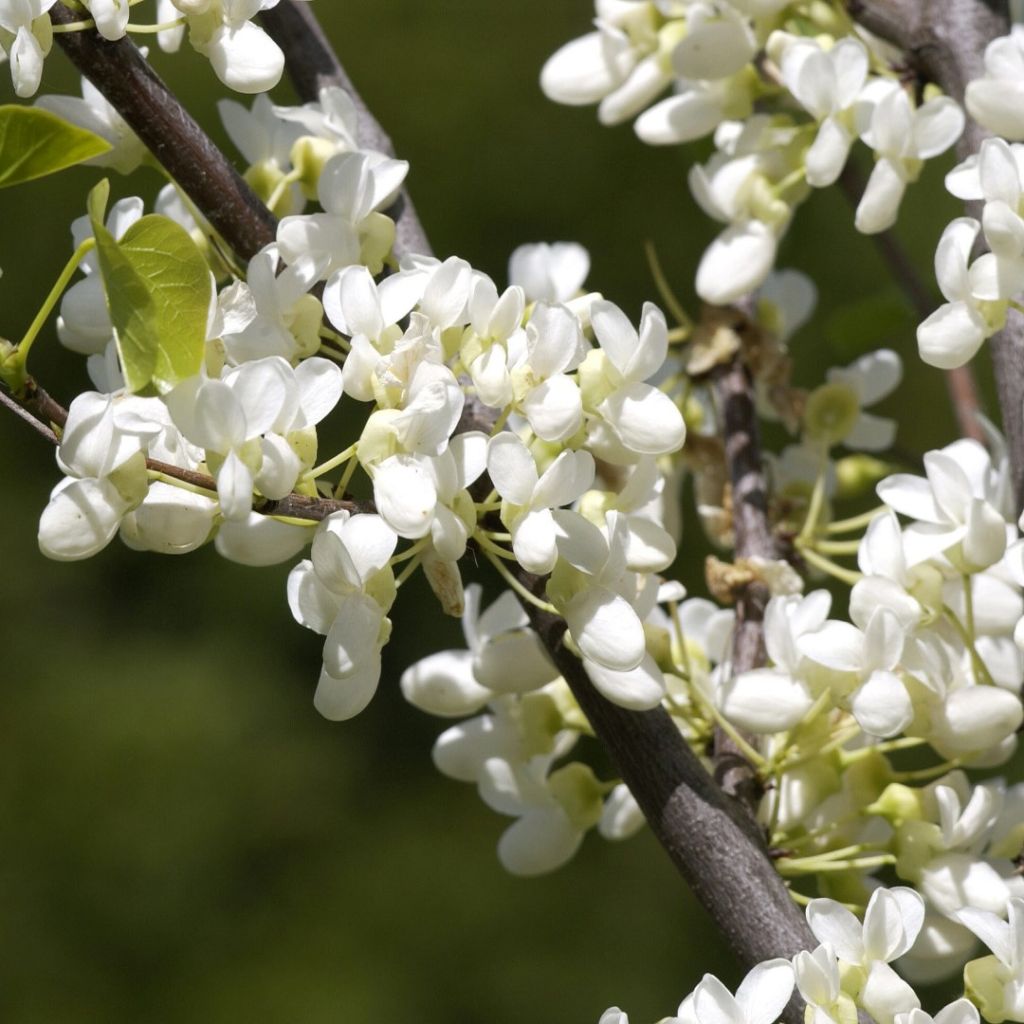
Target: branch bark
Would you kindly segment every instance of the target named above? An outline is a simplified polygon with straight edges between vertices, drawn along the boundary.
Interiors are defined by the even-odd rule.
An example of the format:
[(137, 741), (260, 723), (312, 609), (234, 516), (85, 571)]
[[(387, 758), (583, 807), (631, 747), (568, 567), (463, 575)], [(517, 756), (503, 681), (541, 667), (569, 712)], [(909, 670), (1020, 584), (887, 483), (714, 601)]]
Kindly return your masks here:
[[(358, 142), (361, 147), (378, 151), (395, 157), (393, 142), (360, 96), (307, 3), (284, 0), (275, 7), (261, 14), (260, 19), (264, 27), (285, 54), (287, 72), (302, 102), (315, 102), (319, 100), (321, 89), (339, 86), (348, 93), (358, 112)], [(396, 224), (395, 256), (400, 257), (408, 253), (432, 255), (430, 244), (407, 190), (403, 189), (396, 204), (389, 212)]]
[[(239, 258), (246, 262), (264, 246), (275, 240), (276, 219), (148, 64), (136, 46), (127, 37), (114, 43), (105, 40), (94, 30), (59, 33), (54, 38), (81, 73), (93, 83), (130, 126)], [(54, 25), (70, 24), (81, 18), (59, 2), (49, 12)]]
[[(591, 684), (578, 658), (564, 646), (565, 621), (534, 606), (525, 606), (531, 622), (644, 813), (650, 827), (675, 866), (724, 935), (746, 970), (769, 957), (792, 956), (804, 949), (812, 949), (818, 944), (769, 858), (760, 831), (739, 804), (723, 793), (691, 750), (664, 708), (643, 712), (628, 711), (604, 699)], [(796, 995), (783, 1015), (788, 1024), (803, 1024), (802, 1001)]]
[[(737, 560), (759, 557), (772, 560), (777, 553), (768, 520), (767, 498), (768, 488), (761, 448), (751, 375), (744, 361), (742, 348), (727, 366), (716, 374), (714, 389), (722, 425), (726, 460), (731, 482), (733, 531), (735, 536), (734, 555)], [(753, 580), (741, 587), (736, 600), (731, 665), (732, 674), (739, 674), (763, 665), (766, 658), (763, 629), (764, 612), (770, 595), (767, 586), (759, 580)], [(715, 778), (726, 793), (741, 800), (753, 818), (761, 795), (761, 788), (756, 773), (730, 737), (722, 729), (716, 729), (714, 745)], [(749, 325), (738, 328), (741, 339)]]
[[(991, 40), (1009, 32), (1008, 0), (848, 0), (848, 13), (868, 29), (903, 49), (917, 70), (962, 105), (967, 84), (982, 74), (984, 49)], [(1013, 483), (1019, 508), (1024, 501), (1024, 316), (1011, 309), (1006, 327), (989, 341)], [(988, 133), (970, 117), (956, 149), (961, 160), (976, 152)], [(977, 204), (968, 204), (968, 214), (978, 216)]]

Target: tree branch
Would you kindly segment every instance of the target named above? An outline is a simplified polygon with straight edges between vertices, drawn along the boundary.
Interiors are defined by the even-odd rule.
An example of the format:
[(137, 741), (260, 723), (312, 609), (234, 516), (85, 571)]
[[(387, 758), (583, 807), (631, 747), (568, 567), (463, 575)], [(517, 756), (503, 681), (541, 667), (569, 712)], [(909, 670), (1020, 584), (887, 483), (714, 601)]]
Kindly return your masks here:
[[(92, 30), (57, 33), (55, 39), (82, 74), (98, 88), (241, 260), (248, 261), (255, 253), (275, 239), (276, 219), (156, 74), (129, 38), (109, 43)], [(69, 24), (81, 18), (59, 2), (49, 12), (54, 25)]]
[[(902, 48), (919, 72), (962, 105), (967, 84), (984, 73), (983, 50), (991, 40), (1009, 32), (1008, 0), (848, 0), (848, 11), (853, 18), (873, 32)], [(989, 342), (1018, 509), (1024, 501), (1024, 317), (1011, 309), (1006, 326)], [(976, 152), (988, 133), (969, 116), (966, 129), (956, 148), (961, 160)], [(968, 204), (968, 214), (978, 216), (977, 204)]]
[[(761, 449), (751, 374), (744, 361), (742, 347), (728, 365), (717, 372), (714, 381), (714, 391), (721, 419), (726, 461), (731, 482), (734, 557), (738, 560), (758, 557), (772, 560), (777, 555), (768, 520), (767, 498), (768, 488)], [(766, 655), (763, 631), (764, 612), (770, 595), (767, 587), (761, 580), (752, 580), (741, 587), (736, 595), (735, 622), (732, 643), (731, 670), (734, 676), (765, 664)], [(715, 778), (726, 793), (741, 800), (754, 818), (761, 793), (761, 786), (756, 773), (734, 742), (722, 729), (716, 729), (714, 744)], [(742, 321), (736, 328), (741, 340), (747, 332), (756, 329), (741, 313)]]
[[(817, 942), (769, 858), (760, 831), (738, 803), (723, 794), (686, 743), (669, 714), (661, 708), (645, 712), (628, 711), (604, 699), (591, 684), (578, 658), (563, 644), (566, 625), (563, 619), (527, 604), (527, 614), (591, 725), (615, 762), (619, 773), (637, 800), (651, 828), (675, 866), (722, 932), (746, 970), (766, 959), (814, 948)], [(783, 1015), (788, 1024), (803, 1024), (802, 1002), (796, 995)], [(538, 580), (522, 574), (524, 583), (538, 589)]]
[[(323, 31), (308, 3), (283, 0), (276, 7), (261, 14), (260, 19), (264, 27), (285, 54), (287, 72), (302, 102), (319, 101), (321, 89), (334, 86), (343, 88), (350, 96), (358, 113), (358, 142), (361, 147), (378, 151), (394, 157), (395, 151), (391, 139), (369, 109), (356, 89)], [(430, 244), (407, 190), (403, 189), (397, 202), (388, 213), (396, 222), (395, 254), (397, 258), (408, 253), (432, 255)]]
[(2, 388), (0, 388), (0, 403), (24, 421), (45, 439), (55, 445), (59, 444), (59, 440), (53, 430), (19, 403)]

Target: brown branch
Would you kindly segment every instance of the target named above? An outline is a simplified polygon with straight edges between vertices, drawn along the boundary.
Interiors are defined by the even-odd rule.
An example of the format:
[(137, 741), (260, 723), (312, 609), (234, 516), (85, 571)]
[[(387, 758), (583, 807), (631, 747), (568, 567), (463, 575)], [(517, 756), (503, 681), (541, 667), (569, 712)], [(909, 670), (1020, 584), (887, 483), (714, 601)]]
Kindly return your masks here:
[(21, 405), (3, 389), (0, 387), (0, 403), (24, 421), (45, 439), (55, 445), (59, 444), (59, 440), (53, 430), (28, 410)]
[[(768, 559), (776, 557), (775, 543), (769, 525), (767, 500), (768, 488), (760, 442), (752, 379), (741, 349), (727, 365), (715, 373), (714, 390), (720, 417), (726, 460), (730, 478), (735, 559), (740, 560), (758, 557)], [(763, 630), (764, 613), (770, 594), (763, 581), (753, 580), (743, 585), (736, 594), (735, 617), (731, 657), (731, 672), (738, 675), (764, 665), (766, 657)], [(714, 741), (715, 778), (726, 793), (741, 800), (753, 818), (761, 795), (761, 785), (756, 773), (732, 739), (722, 729), (716, 729)], [(740, 339), (756, 327), (743, 317), (736, 329)]]
[[(379, 151), (393, 157), (395, 153), (392, 141), (360, 96), (319, 24), (308, 3), (283, 0), (276, 7), (259, 15), (263, 26), (285, 54), (287, 72), (303, 102), (318, 102), (321, 89), (333, 86), (340, 87), (348, 93), (358, 113), (357, 141), (362, 148)], [(426, 234), (407, 190), (403, 189), (394, 207), (387, 212), (396, 222), (395, 257), (399, 258), (408, 253), (431, 255), (432, 251)]]
[[(152, 69), (129, 38), (109, 43), (92, 30), (58, 33), (55, 38), (75, 66), (98, 88), (241, 260), (246, 261), (275, 238), (276, 219)], [(80, 21), (80, 16), (59, 2), (49, 11), (52, 23), (59, 25)]]
[[(932, 291), (922, 277), (910, 256), (892, 229), (871, 235), (876, 248), (919, 321), (924, 321), (937, 307)], [(947, 389), (961, 436), (985, 443), (986, 437), (978, 417), (981, 406), (975, 376), (969, 364), (943, 372)], [(840, 187), (852, 207), (856, 207), (867, 183), (853, 160), (847, 162), (839, 180)]]
[[(849, 14), (871, 31), (902, 48), (921, 75), (939, 85), (949, 95), (962, 105), (967, 84), (984, 72), (983, 54), (988, 42), (1009, 32), (1008, 0), (847, 0)], [(1005, 326), (989, 342), (1018, 509), (1024, 501), (1024, 316), (1011, 309)], [(957, 152), (961, 160), (976, 152), (988, 133), (969, 116), (966, 129), (958, 144)], [(978, 216), (978, 204), (968, 203), (968, 214)]]
[[(578, 658), (564, 646), (565, 621), (534, 606), (526, 605), (527, 614), (591, 725), (615, 762), (621, 776), (637, 800), (655, 836), (747, 970), (765, 959), (815, 948), (817, 942), (769, 858), (760, 832), (738, 803), (722, 793), (686, 743), (669, 714), (661, 708), (645, 712), (628, 711), (604, 699), (591, 684)], [(788, 1024), (803, 1024), (802, 1003), (796, 995), (783, 1015)], [(538, 580), (522, 574), (522, 582), (537, 591)]]

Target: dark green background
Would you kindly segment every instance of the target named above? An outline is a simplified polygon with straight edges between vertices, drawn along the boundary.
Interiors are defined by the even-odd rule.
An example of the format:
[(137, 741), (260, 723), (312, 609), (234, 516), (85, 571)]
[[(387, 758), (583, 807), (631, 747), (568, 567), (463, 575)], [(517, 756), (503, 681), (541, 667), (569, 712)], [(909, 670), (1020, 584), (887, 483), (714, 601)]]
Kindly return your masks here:
[[(0, 479), (4, 513), (0, 557), (0, 1019), (7, 1024), (102, 1021), (357, 1024), (386, 1020), (423, 1024), (591, 1022), (617, 1002), (641, 1021), (667, 1015), (707, 968), (737, 979), (721, 945), (648, 834), (615, 846), (591, 837), (571, 866), (542, 880), (513, 880), (499, 868), (493, 847), (506, 822), (483, 807), (472, 788), (439, 777), (428, 755), (442, 724), (403, 704), (395, 683), (404, 665), (459, 636), (419, 585), (402, 592), (380, 692), (366, 713), (349, 724), (327, 724), (311, 707), (321, 640), (292, 623), (283, 594), (287, 568), (248, 571), (203, 552), (178, 560), (133, 554), (117, 543), (87, 564), (51, 564), (35, 550), (36, 521), (59, 474), (47, 445), (9, 416), (0, 420)], [(592, 284), (637, 317), (642, 300), (655, 297), (641, 246), (650, 237), (687, 302), (696, 260), (715, 229), (693, 208), (685, 171), (699, 151), (641, 147), (628, 127), (601, 129), (592, 111), (554, 107), (538, 91), (539, 66), (559, 44), (588, 30), (589, 0), (461, 0), (443, 3), (318, 0), (315, 6), (354, 79), (412, 167), (409, 184), (437, 253), (462, 255), (503, 280), (508, 252), (523, 241), (578, 239), (593, 253)], [(823, 313), (795, 344), (802, 380), (883, 342), (913, 352), (912, 326), (840, 196), (828, 193), (809, 202), (784, 245), (782, 262), (817, 274)], [(86, 169), (0, 194), (0, 334), (18, 338), (70, 252), (68, 227), (98, 174)], [(915, 368), (912, 382), (888, 409), (902, 413), (901, 444), (911, 452), (944, 443), (951, 429), (939, 374)], [(900, 229), (929, 281), (933, 244), (955, 208), (933, 170), (907, 201)], [(214, 104), (222, 90), (206, 63), (189, 52), (154, 62), (218, 139)], [(65, 402), (85, 385), (84, 368), (47, 330), (33, 354), (33, 371)], [(74, 78), (56, 51), (48, 63), (42, 91), (74, 90)], [(698, 528), (691, 526), (686, 574), (692, 593), (701, 593)], [(131, 188), (150, 199), (159, 181), (146, 172)], [(870, 297), (874, 313), (849, 314)]]

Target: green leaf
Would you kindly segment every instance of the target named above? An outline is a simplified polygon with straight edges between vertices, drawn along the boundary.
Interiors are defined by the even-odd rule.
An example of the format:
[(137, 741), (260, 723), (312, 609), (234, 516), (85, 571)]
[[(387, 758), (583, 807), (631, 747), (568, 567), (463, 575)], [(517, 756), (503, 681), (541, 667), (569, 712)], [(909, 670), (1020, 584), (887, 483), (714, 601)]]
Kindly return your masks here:
[(0, 106), (0, 188), (12, 186), (57, 172), (107, 152), (112, 148), (110, 143), (93, 133), (72, 124), (45, 109), (11, 104)]
[(204, 357), (208, 308), (211, 296), (210, 274), (203, 255), (184, 228), (168, 218), (151, 214), (134, 223), (117, 242), (99, 220), (105, 206), (104, 181), (90, 193), (89, 208), (110, 315), (128, 391), (139, 392), (152, 383), (162, 393), (198, 371)]

